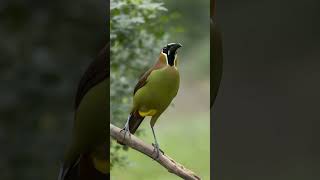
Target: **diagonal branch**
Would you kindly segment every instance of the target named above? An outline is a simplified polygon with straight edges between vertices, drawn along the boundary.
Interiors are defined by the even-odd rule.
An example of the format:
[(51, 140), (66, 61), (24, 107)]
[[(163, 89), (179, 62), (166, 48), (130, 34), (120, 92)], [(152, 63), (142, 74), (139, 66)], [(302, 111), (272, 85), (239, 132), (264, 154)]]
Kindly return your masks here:
[[(121, 129), (111, 124), (110, 125), (110, 136), (114, 139), (146, 155), (153, 159), (155, 155), (154, 151), (154, 147), (151, 145), (147, 144), (140, 139), (133, 135), (129, 136), (125, 136), (127, 137), (123, 142), (124, 136), (124, 132), (121, 132)], [(182, 165), (178, 163), (171, 158), (165, 154), (160, 153), (159, 158), (154, 160), (156, 160), (156, 161), (170, 172), (184, 179), (191, 180), (200, 180), (201, 178), (195, 174), (195, 173), (188, 169), (187, 169)]]

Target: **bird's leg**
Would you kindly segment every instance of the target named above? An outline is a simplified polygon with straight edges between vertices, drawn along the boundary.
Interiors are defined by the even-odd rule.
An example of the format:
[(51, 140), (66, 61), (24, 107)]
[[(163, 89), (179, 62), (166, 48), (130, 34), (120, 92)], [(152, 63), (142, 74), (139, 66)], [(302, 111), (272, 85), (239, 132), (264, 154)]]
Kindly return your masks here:
[(124, 131), (124, 136), (123, 140), (124, 142), (127, 133), (129, 133), (129, 137), (131, 138), (131, 134), (129, 129), (129, 125), (130, 117), (132, 115), (129, 115), (125, 125), (124, 127), (120, 132)]
[(158, 159), (159, 157), (160, 151), (163, 155), (164, 153), (159, 147), (159, 145), (156, 138), (153, 126), (151, 124), (151, 127), (153, 134), (155, 142), (155, 144), (151, 144), (154, 146), (154, 150), (156, 154), (156, 158), (154, 159)]

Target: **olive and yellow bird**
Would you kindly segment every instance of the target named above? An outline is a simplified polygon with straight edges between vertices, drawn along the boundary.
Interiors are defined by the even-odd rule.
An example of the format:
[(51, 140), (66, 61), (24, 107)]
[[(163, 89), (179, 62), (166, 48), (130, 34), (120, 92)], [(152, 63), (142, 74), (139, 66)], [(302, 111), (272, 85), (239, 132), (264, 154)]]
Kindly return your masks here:
[(177, 94), (179, 87), (180, 79), (179, 75), (178, 66), (177, 51), (182, 45), (178, 43), (170, 43), (161, 49), (160, 55), (155, 64), (141, 76), (139, 80), (134, 89), (133, 98), (133, 105), (130, 114), (123, 130), (124, 132), (125, 130), (124, 139), (127, 133), (134, 134), (141, 123), (146, 116), (151, 116), (150, 124), (152, 131), (155, 143), (154, 145), (156, 154), (156, 158), (158, 158), (160, 149), (156, 137), (154, 130), (154, 126), (159, 117), (166, 109), (170, 104), (173, 99)]
[(80, 81), (76, 95), (75, 106), (75, 116), (71, 142), (68, 145), (61, 167), (58, 180), (98, 180), (107, 179), (109, 176), (109, 145), (108, 141), (109, 132), (107, 128), (107, 124), (109, 116), (109, 73), (110, 71), (108, 67), (109, 49), (108, 43), (101, 51), (95, 60), (90, 65), (82, 77)]

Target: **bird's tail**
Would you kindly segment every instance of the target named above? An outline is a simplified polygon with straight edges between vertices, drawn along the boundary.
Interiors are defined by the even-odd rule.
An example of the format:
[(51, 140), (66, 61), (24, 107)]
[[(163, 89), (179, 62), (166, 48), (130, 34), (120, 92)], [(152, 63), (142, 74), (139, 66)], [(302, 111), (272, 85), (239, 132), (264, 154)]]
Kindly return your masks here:
[(63, 165), (61, 167), (59, 175), (58, 180), (89, 180), (87, 179), (94, 180), (99, 180), (106, 179), (111, 176), (110, 175), (109, 173), (107, 174), (102, 173), (95, 168), (93, 163), (92, 162), (88, 153), (86, 153), (78, 159), (76, 163), (70, 168)]
[(80, 157), (75, 164), (71, 167), (63, 163), (61, 165), (59, 174), (58, 179), (59, 180), (69, 180), (74, 179), (78, 176), (78, 172)]
[[(134, 111), (136, 112), (132, 112), (130, 115), (128, 121), (129, 119), (129, 130), (131, 134), (134, 134), (138, 128), (145, 117), (140, 115), (138, 112), (139, 111)], [(117, 141), (119, 144), (124, 145), (124, 144), (118, 141)]]
[(141, 115), (136, 111), (132, 113), (131, 112), (129, 119), (129, 129), (131, 134), (134, 134), (140, 125), (144, 118), (143, 116), (139, 116)]

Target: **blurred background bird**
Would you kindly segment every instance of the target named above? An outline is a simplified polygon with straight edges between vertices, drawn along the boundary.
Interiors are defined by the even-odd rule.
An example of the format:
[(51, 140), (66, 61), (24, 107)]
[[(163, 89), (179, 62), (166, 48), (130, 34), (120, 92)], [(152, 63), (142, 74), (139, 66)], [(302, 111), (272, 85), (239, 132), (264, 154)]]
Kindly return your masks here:
[(223, 64), (223, 57), (221, 33), (216, 23), (215, 18), (215, 8), (216, 10), (215, 0), (212, 0), (211, 4), (210, 15), (210, 50), (211, 48), (210, 55), (210, 107), (212, 107), (217, 96), (222, 76)]
[(75, 116), (73, 132), (71, 141), (68, 145), (60, 171), (59, 176), (59, 180), (90, 179), (95, 180), (106, 179), (109, 175), (109, 144), (107, 141), (108, 131), (106, 126), (109, 115), (109, 69), (107, 65), (107, 61), (109, 49), (107, 44), (101, 51), (98, 56), (90, 65), (84, 74), (79, 84), (75, 102)]

